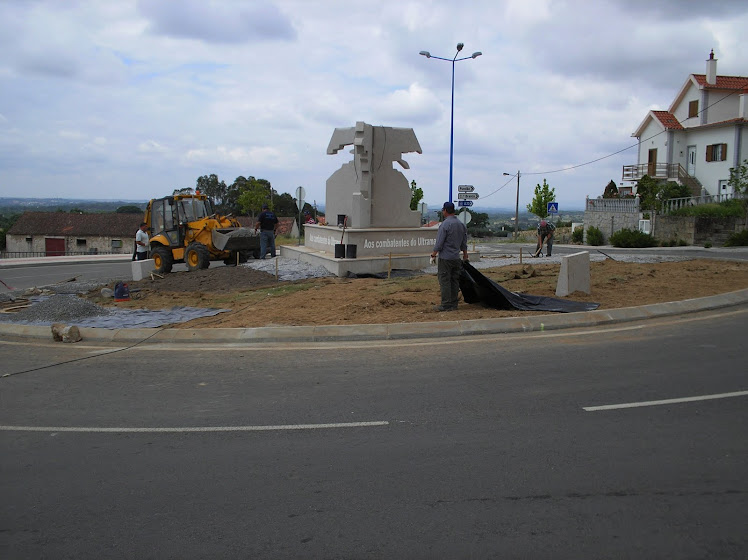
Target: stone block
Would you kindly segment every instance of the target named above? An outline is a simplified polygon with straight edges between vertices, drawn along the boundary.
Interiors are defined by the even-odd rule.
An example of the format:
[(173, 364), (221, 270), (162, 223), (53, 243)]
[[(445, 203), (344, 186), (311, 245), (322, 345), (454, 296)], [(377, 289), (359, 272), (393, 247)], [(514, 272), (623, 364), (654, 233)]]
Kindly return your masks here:
[(76, 326), (71, 326), (59, 323), (51, 324), (51, 328), (53, 339), (58, 342), (71, 343), (80, 342), (82, 339), (79, 328)]
[(589, 252), (585, 251), (561, 257), (561, 266), (557, 284), (556, 295), (560, 297), (566, 296), (576, 291), (580, 291), (589, 294), (590, 292), (590, 265)]
[(151, 272), (155, 270), (154, 259), (148, 259), (140, 261), (132, 261), (132, 277), (133, 281), (138, 281), (150, 275), (150, 271)]

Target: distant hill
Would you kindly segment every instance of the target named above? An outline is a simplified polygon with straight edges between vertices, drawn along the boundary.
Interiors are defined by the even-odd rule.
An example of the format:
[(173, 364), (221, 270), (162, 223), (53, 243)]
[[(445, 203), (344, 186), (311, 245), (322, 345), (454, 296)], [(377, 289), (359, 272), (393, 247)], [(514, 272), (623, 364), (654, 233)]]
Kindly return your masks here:
[(118, 200), (97, 200), (54, 198), (31, 198), (9, 197), (0, 197), (0, 214), (19, 214), (25, 211), (56, 211), (60, 210), (66, 212), (75, 209), (85, 212), (113, 212), (123, 206), (137, 206), (145, 210), (148, 201)]

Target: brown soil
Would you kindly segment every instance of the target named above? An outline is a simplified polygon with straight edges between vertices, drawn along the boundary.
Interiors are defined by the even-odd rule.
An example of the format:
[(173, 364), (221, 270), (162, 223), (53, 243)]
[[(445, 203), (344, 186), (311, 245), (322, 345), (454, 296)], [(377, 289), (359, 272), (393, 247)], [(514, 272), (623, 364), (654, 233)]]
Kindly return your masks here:
[[(218, 267), (195, 272), (176, 272), (158, 278), (129, 283), (131, 301), (115, 303), (101, 297), (97, 290), (87, 296), (100, 304), (128, 308), (164, 309), (179, 306), (231, 309), (225, 313), (180, 324), (175, 328), (282, 326), (340, 324), (366, 324), (474, 319), (533, 315), (539, 312), (497, 310), (461, 302), (457, 312), (439, 313), (432, 309), (440, 300), (437, 278), (432, 275), (420, 275), (406, 278), (372, 279), (323, 278), (291, 282), (278, 282), (272, 275), (242, 266), (236, 267)], [(600, 303), (600, 310), (696, 298), (748, 288), (748, 262), (701, 260), (643, 264), (606, 260), (591, 263), (591, 295), (576, 292), (565, 299)], [(492, 268), (480, 271), (510, 291), (542, 296), (555, 296), (559, 265), (549, 264), (531, 265), (525, 264)]]

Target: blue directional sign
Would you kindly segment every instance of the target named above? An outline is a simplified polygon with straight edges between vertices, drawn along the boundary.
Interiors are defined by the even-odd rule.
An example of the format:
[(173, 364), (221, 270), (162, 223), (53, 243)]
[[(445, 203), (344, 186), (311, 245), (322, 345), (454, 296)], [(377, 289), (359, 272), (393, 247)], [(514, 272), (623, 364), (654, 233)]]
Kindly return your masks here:
[(469, 200), (459, 200), (458, 202), (458, 206), (461, 207), (468, 207), (473, 206), (473, 201)]
[(558, 214), (558, 203), (556, 202), (548, 202), (547, 205), (547, 212), (550, 214)]

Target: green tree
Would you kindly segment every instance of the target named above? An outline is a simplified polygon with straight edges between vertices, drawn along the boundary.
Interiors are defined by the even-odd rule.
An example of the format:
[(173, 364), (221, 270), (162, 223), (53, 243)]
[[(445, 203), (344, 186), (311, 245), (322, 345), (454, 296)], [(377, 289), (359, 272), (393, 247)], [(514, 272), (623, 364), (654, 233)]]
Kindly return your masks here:
[(214, 174), (199, 177), (196, 181), (196, 190), (198, 190), (212, 199), (215, 205), (216, 210), (221, 213), (226, 213), (230, 210), (227, 206), (227, 198), (229, 193), (229, 189), (223, 180), (219, 181), (218, 176)]
[(144, 212), (144, 209), (134, 205), (126, 205), (118, 207), (115, 211), (116, 213), (135, 214), (139, 214)]
[(299, 212), (297, 207), (295, 198), (290, 193), (284, 193), (273, 197), (274, 212), (279, 216), (297, 216)]
[(536, 215), (541, 218), (545, 218), (548, 214), (547, 207), (547, 203), (555, 201), (555, 189), (551, 188), (544, 178), (542, 186), (537, 184), (534, 191), (534, 197), (531, 203), (527, 205), (527, 210), (531, 213)]
[(691, 193), (687, 186), (670, 181), (666, 181), (655, 179), (645, 174), (637, 183), (636, 188), (636, 192), (640, 199), (640, 207), (644, 209), (657, 211), (661, 210), (663, 201), (673, 198), (681, 198), (691, 196)]
[(605, 188), (603, 195), (603, 198), (618, 198), (619, 192), (616, 184), (612, 179)]
[(727, 184), (732, 187), (734, 192), (741, 194), (748, 195), (748, 158), (743, 163), (736, 168), (730, 168), (730, 177)]
[(489, 215), (486, 213), (471, 211), (471, 220), (467, 227), (470, 229), (484, 229), (488, 228), (489, 224)]
[(250, 215), (253, 219), (260, 212), (262, 205), (266, 203), (270, 204), (270, 193), (266, 185), (251, 176), (245, 183), (237, 199), (237, 202), (242, 212)]
[(418, 210), (418, 206), (419, 202), (423, 199), (424, 195), (423, 190), (417, 186), (416, 181), (412, 180), (410, 185), (411, 193), (410, 209), (415, 211)]
[(745, 214), (745, 223), (748, 228), (748, 159), (745, 159), (742, 164), (735, 168), (730, 168), (730, 176), (728, 183), (733, 189), (734, 193), (740, 194), (744, 197), (742, 201)]

